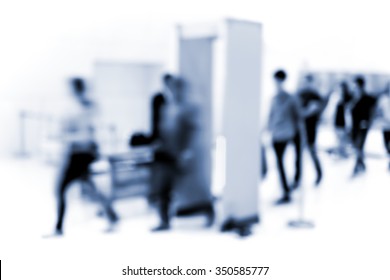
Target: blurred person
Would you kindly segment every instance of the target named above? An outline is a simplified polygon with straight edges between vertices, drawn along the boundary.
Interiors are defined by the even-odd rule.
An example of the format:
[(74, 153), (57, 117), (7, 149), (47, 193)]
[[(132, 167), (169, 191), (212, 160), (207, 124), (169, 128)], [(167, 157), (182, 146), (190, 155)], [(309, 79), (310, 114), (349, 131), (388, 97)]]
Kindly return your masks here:
[(86, 86), (84, 80), (80, 78), (72, 78), (70, 81), (70, 89), (74, 98), (72, 105), (62, 123), (62, 139), (64, 143), (62, 162), (60, 169), (60, 174), (57, 186), (57, 202), (58, 206), (57, 217), (57, 222), (55, 228), (55, 235), (63, 235), (63, 224), (66, 207), (66, 194), (71, 184), (76, 180), (81, 182), (90, 186), (93, 193), (98, 202), (102, 205), (110, 224), (110, 228), (117, 222), (118, 218), (111, 206), (110, 201), (103, 196), (95, 187), (89, 176), (89, 168), (92, 162), (98, 158), (98, 147), (95, 140), (94, 133), (94, 104), (86, 97)]
[(327, 100), (321, 96), (315, 85), (314, 77), (309, 74), (304, 77), (304, 83), (302, 88), (298, 92), (298, 98), (300, 103), (301, 113), (304, 119), (304, 123), (306, 138), (307, 145), (312, 159), (314, 164), (317, 176), (316, 175), (315, 185), (319, 185), (322, 179), (322, 169), (320, 161), (317, 153), (316, 146), (316, 142), (318, 126), (320, 120), (321, 114), (326, 106)]
[(368, 94), (365, 89), (365, 79), (361, 76), (357, 76), (354, 81), (355, 85), (355, 100), (352, 109), (351, 113), (352, 117), (352, 126), (351, 137), (354, 147), (356, 151), (356, 162), (353, 171), (353, 177), (365, 171), (366, 167), (364, 159), (364, 147), (368, 132), (370, 128), (373, 121), (378, 97)]
[(284, 165), (284, 156), (286, 148), (289, 143), (293, 143), (296, 149), (295, 176), (294, 186), (299, 184), (301, 173), (301, 141), (302, 137), (301, 133), (302, 121), (298, 100), (284, 89), (284, 86), (287, 75), (284, 70), (279, 70), (274, 73), (274, 78), (276, 89), (276, 93), (272, 100), (270, 113), (269, 117), (268, 128), (270, 132), (276, 157), (279, 174), (283, 192), (282, 197), (276, 201), (276, 205), (291, 202), (291, 189), (287, 181)]
[(167, 86), (172, 98), (168, 99), (167, 103), (163, 108), (162, 117), (159, 124), (160, 130), (160, 140), (156, 143), (152, 176), (153, 186), (152, 190), (157, 197), (158, 203), (159, 224), (151, 231), (161, 231), (170, 229), (170, 208), (173, 195), (175, 191), (174, 187), (180, 175), (191, 170), (190, 163), (194, 153), (191, 149), (191, 141), (194, 131), (197, 129), (188, 99), (186, 95), (185, 82), (180, 78), (174, 78), (170, 75)]

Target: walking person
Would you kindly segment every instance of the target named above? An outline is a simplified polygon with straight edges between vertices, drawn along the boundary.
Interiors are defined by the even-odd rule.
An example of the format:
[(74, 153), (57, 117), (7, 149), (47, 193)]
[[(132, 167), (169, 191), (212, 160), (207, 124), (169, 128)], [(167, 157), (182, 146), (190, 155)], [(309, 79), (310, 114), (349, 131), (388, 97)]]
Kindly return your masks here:
[(293, 186), (298, 185), (301, 173), (301, 160), (302, 120), (300, 113), (299, 105), (297, 99), (286, 91), (284, 87), (287, 76), (286, 72), (283, 70), (279, 70), (274, 73), (274, 78), (276, 89), (276, 93), (272, 100), (270, 113), (269, 117), (268, 128), (270, 132), (276, 157), (278, 170), (280, 178), (283, 194), (281, 198), (276, 201), (276, 205), (288, 203), (291, 201), (291, 194), (292, 188), (289, 184), (286, 175), (284, 164), (284, 154), (289, 143), (293, 143), (296, 149), (295, 178)]
[(356, 160), (355, 165), (353, 171), (353, 177), (365, 171), (366, 167), (364, 157), (364, 147), (367, 136), (368, 133), (374, 118), (374, 115), (377, 104), (377, 97), (372, 95), (368, 94), (365, 89), (365, 81), (363, 77), (360, 76), (355, 78), (355, 101), (351, 111), (352, 117), (352, 126), (351, 137), (354, 147), (356, 151)]
[(194, 155), (191, 149), (191, 141), (193, 138), (193, 132), (197, 129), (186, 94), (185, 83), (181, 78), (174, 78), (170, 83), (172, 98), (168, 100), (164, 107), (159, 125), (160, 136), (159, 140), (156, 144), (152, 172), (152, 190), (157, 198), (158, 204), (159, 224), (151, 231), (162, 231), (170, 229), (171, 223), (171, 217), (170, 213), (173, 196), (175, 192), (175, 187), (181, 175), (191, 169), (191, 159)]
[(307, 146), (315, 168), (316, 172), (316, 176), (315, 185), (318, 186), (322, 179), (322, 173), (323, 175), (321, 164), (317, 153), (316, 144), (318, 126), (320, 119), (322, 113), (326, 105), (326, 99), (321, 96), (319, 92), (316, 88), (313, 76), (309, 74), (304, 77), (304, 83), (302, 88), (298, 92), (298, 98), (300, 102), (301, 113), (304, 119), (304, 124), (307, 143)]
[(64, 142), (63, 159), (60, 170), (59, 180), (57, 186), (57, 220), (55, 228), (55, 235), (63, 235), (63, 225), (66, 207), (66, 194), (71, 184), (76, 180), (89, 185), (93, 192), (96, 199), (103, 207), (111, 229), (113, 225), (117, 222), (118, 218), (111, 206), (110, 201), (103, 196), (94, 186), (89, 176), (89, 168), (91, 164), (98, 156), (98, 148), (94, 136), (93, 110), (94, 104), (86, 97), (86, 88), (84, 80), (80, 78), (74, 78), (70, 80), (70, 88), (74, 97), (71, 110), (67, 112), (67, 116), (64, 119), (62, 125), (62, 139)]

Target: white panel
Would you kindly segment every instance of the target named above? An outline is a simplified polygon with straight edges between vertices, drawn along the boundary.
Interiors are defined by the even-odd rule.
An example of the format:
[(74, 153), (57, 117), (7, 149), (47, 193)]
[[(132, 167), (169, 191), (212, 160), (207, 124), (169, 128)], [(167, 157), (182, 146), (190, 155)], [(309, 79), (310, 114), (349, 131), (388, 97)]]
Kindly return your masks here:
[(224, 195), (224, 217), (242, 220), (249, 219), (258, 216), (258, 191), (260, 168), (260, 100), (261, 42), (261, 25), (256, 23), (228, 20), (226, 24), (226, 73), (224, 105), (223, 131), (226, 138), (226, 183)]

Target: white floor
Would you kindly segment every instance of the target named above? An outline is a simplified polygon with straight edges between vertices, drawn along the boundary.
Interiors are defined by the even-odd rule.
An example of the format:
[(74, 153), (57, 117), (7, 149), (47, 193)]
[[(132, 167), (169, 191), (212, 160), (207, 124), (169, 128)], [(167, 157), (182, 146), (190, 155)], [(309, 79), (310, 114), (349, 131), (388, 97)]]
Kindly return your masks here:
[[(288, 221), (298, 218), (300, 193), (295, 193), (294, 202), (286, 206), (274, 207), (273, 202), (280, 194), (279, 180), (273, 166), (274, 159), (272, 151), (268, 151), (270, 171), (266, 179), (260, 186), (260, 207), (261, 223), (254, 228), (254, 233), (250, 238), (240, 239), (237, 235), (220, 233), (217, 226), (207, 230), (202, 228), (203, 218), (179, 219), (175, 221), (172, 232), (153, 234), (148, 231), (156, 222), (155, 216), (142, 199), (121, 200), (114, 205), (122, 219), (116, 232), (108, 234), (104, 232), (106, 224), (104, 220), (96, 217), (97, 206), (80, 201), (78, 189), (74, 187), (68, 197), (70, 201), (65, 224), (66, 235), (61, 238), (46, 239), (41, 237), (51, 232), (55, 218), (54, 189), (55, 169), (33, 160), (9, 159), (0, 160), (1, 177), (0, 182), (0, 255), (4, 279), (121, 279), (122, 268), (145, 266), (151, 268), (169, 267), (204, 268), (215, 271), (215, 266), (270, 266), (267, 279), (390, 279), (388, 264), (390, 244), (390, 173), (385, 159), (367, 159), (367, 173), (355, 179), (351, 179), (353, 160), (337, 160), (324, 153), (320, 154), (324, 171), (324, 179), (319, 189), (313, 186), (314, 177), (312, 164), (306, 154), (304, 164), (305, 218), (315, 223), (315, 229), (292, 229), (287, 226)], [(384, 154), (379, 133), (373, 133), (369, 138), (367, 149)], [(219, 278), (211, 274), (207, 276), (189, 277), (195, 279), (208, 279)], [(292, 162), (293, 158), (288, 154), (286, 160)], [(260, 276), (244, 276), (248, 279)], [(146, 275), (140, 278), (149, 279)]]

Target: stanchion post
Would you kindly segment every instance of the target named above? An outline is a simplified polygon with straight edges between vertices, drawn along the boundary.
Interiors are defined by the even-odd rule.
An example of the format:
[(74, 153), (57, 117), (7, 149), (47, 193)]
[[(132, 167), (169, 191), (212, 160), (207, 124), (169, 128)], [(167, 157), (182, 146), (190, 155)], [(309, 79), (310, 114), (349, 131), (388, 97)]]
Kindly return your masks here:
[(308, 220), (305, 220), (304, 214), (305, 198), (305, 194), (304, 185), (302, 184), (300, 188), (300, 193), (298, 207), (298, 219), (289, 221), (288, 226), (294, 228), (314, 228), (315, 226), (313, 222)]

